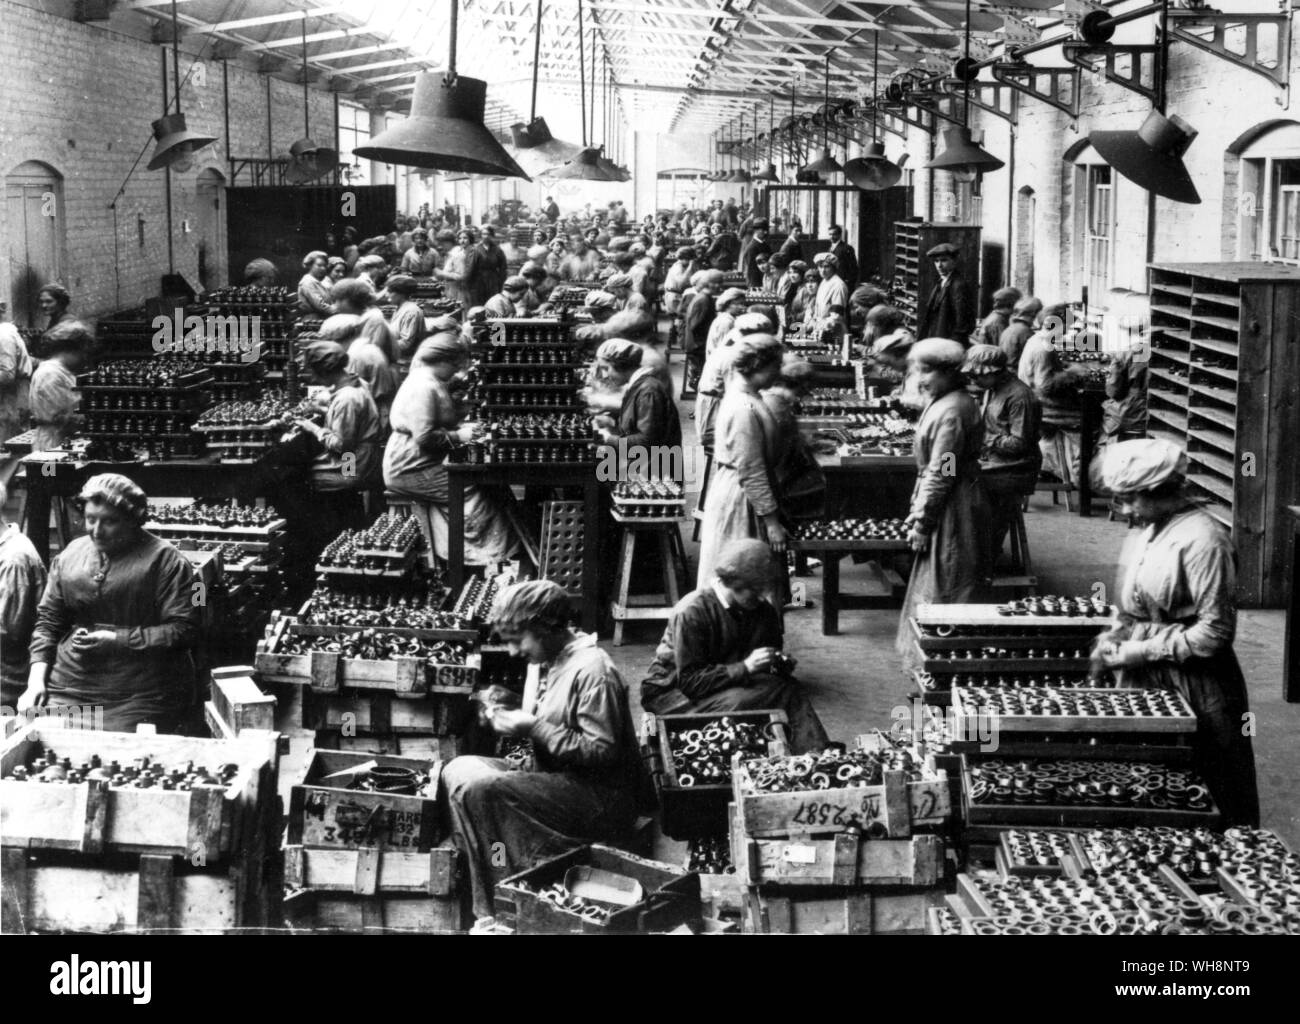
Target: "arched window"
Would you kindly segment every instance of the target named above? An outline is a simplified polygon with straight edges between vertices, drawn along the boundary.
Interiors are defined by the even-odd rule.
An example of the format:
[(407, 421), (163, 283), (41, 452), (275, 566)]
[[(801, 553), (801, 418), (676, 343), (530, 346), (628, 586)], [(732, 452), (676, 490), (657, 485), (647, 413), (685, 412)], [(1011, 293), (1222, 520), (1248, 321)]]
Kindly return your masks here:
[(1240, 259), (1300, 264), (1300, 123), (1289, 121), (1275, 121), (1256, 127), (1243, 135), (1227, 150), (1240, 158), (1238, 184), (1239, 254)]
[(62, 280), (65, 270), (66, 219), (63, 201), (62, 176), (50, 166), (33, 160), (14, 167), (5, 176), (5, 194), (6, 204), (4, 226), (9, 271), (8, 290), (11, 300), (12, 318), (15, 323), (36, 327), (38, 321), (37, 293), (46, 283)]

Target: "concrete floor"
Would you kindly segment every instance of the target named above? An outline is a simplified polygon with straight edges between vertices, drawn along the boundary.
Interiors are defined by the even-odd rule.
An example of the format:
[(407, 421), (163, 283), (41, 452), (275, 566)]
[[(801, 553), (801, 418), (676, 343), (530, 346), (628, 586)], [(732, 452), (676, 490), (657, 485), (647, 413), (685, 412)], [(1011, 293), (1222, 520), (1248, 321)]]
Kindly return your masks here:
[[(891, 726), (891, 711), (904, 704), (911, 689), (894, 648), (899, 612), (890, 609), (841, 612), (839, 636), (827, 637), (821, 634), (821, 576), (817, 570), (805, 580), (815, 607), (786, 613), (786, 649), (799, 660), (799, 673), (832, 739), (848, 741), (862, 732)], [(1300, 849), (1300, 800), (1294, 787), (1300, 775), (1300, 747), (1294, 740), (1300, 729), (1300, 705), (1282, 701), (1283, 611), (1245, 610), (1239, 613), (1236, 651), (1249, 686), (1250, 706), (1256, 717), (1255, 751), (1263, 826), (1274, 830), (1294, 849)], [(1086, 594), (1097, 580), (1113, 589), (1126, 524), (1108, 521), (1104, 512), (1084, 519), (1051, 502), (1051, 494), (1035, 494), (1025, 518), (1031, 555), (1042, 593)], [(630, 623), (621, 648), (603, 642), (630, 686), (639, 724), (639, 684), (648, 667), (663, 627), (657, 623)], [(864, 570), (847, 559), (841, 563), (842, 590), (851, 593)], [(690, 403), (682, 403), (684, 444), (696, 444)], [(656, 852), (665, 857), (676, 856), (682, 847), (665, 841)], [(695, 549), (688, 526), (685, 532), (693, 569)]]

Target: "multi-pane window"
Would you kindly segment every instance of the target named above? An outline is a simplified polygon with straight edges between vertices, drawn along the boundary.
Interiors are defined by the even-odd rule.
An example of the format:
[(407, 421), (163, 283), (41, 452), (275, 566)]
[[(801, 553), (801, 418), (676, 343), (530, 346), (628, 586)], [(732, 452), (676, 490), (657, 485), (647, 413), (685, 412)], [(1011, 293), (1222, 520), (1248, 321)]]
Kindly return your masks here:
[(1286, 123), (1262, 134), (1241, 152), (1237, 185), (1237, 209), (1239, 220), (1239, 256), (1244, 259), (1300, 264), (1300, 125)]
[(1103, 296), (1110, 288), (1114, 223), (1113, 180), (1111, 167), (1095, 163), (1086, 167), (1086, 214), (1085, 261), (1087, 282), (1091, 296)]
[(371, 139), (370, 124), (370, 113), (366, 108), (348, 103), (339, 103), (339, 146), (341, 162), (352, 166), (345, 173), (348, 184), (365, 185), (371, 182), (372, 174), (371, 161), (354, 156), (354, 150), (366, 144)]

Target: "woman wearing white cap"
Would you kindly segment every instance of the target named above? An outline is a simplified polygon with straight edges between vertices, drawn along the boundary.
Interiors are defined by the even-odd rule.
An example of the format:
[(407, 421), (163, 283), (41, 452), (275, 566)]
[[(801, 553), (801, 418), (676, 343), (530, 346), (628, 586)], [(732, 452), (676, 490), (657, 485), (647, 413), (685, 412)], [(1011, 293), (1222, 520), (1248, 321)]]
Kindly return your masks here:
[(1259, 811), (1246, 687), (1233, 647), (1236, 622), (1234, 548), (1226, 531), (1185, 492), (1186, 455), (1179, 446), (1156, 438), (1121, 442), (1108, 447), (1101, 471), (1108, 489), (1122, 500), (1126, 513), (1146, 526), (1127, 540), (1120, 560), (1119, 625), (1098, 638), (1093, 654), (1094, 671), (1107, 667), (1118, 671), (1123, 686), (1162, 688), (1179, 692), (1193, 708), (1199, 723), (1193, 747), (1195, 768), (1207, 782), (1222, 813), (1224, 826), (1259, 826)]
[(331, 285), (326, 280), (328, 273), (328, 255), (320, 251), (313, 251), (303, 258), (302, 265), (305, 272), (299, 283), (298, 292), (298, 307), (301, 315), (313, 317), (327, 317), (334, 313), (335, 309), (331, 302)]
[(990, 512), (979, 463), (985, 429), (980, 409), (963, 385), (964, 346), (950, 339), (928, 338), (913, 345), (908, 362), (928, 403), (917, 426), (914, 451), (918, 474), (907, 519), (910, 546), (916, 555), (903, 608), (896, 645), (908, 672), (922, 667), (908, 621), (919, 603), (952, 604), (974, 602), (990, 568), (988, 529)]
[(735, 325), (737, 317), (745, 313), (746, 307), (746, 294), (743, 289), (732, 287), (722, 292), (716, 303), (717, 314), (710, 325), (705, 344), (705, 361), (717, 349)]

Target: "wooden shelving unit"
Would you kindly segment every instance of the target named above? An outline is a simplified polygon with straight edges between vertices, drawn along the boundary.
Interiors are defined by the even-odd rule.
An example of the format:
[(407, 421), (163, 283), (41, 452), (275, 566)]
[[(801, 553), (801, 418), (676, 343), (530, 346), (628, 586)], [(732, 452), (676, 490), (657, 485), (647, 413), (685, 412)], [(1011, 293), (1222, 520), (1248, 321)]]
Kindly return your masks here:
[(1294, 326), (1300, 319), (1300, 268), (1252, 262), (1211, 264), (1150, 264), (1149, 271), (1153, 331), (1150, 369), (1148, 434), (1182, 444), (1188, 450), (1190, 487), (1209, 512), (1232, 532), (1238, 555), (1237, 599), (1244, 606), (1280, 606), (1284, 599), (1288, 536), (1284, 508), (1300, 500), (1300, 465), (1295, 446), (1300, 436), (1300, 339)]
[(958, 272), (969, 284), (973, 295), (978, 295), (979, 285), (981, 227), (972, 225), (926, 222), (918, 220), (902, 220), (895, 223), (895, 243), (892, 297), (894, 304), (904, 312), (908, 329), (915, 330), (919, 305), (928, 295), (937, 282), (937, 275), (931, 261), (925, 258), (926, 252), (934, 246), (945, 242), (955, 245), (960, 251)]

